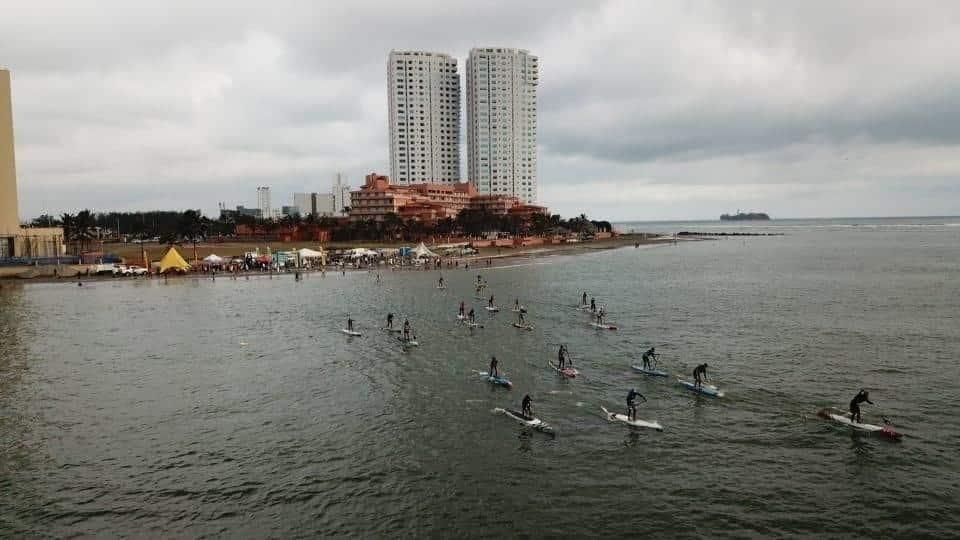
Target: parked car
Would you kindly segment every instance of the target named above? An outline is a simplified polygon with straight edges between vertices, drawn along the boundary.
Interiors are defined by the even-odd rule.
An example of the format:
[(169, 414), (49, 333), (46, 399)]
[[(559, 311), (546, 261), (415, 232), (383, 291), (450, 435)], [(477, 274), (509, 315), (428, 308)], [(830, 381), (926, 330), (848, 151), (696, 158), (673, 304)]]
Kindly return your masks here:
[(129, 273), (128, 275), (139, 276), (148, 274), (148, 270), (146, 268), (140, 267), (136, 265), (128, 265), (127, 269)]
[(118, 264), (114, 264), (112, 268), (112, 272), (113, 276), (123, 276), (130, 275), (127, 265)]

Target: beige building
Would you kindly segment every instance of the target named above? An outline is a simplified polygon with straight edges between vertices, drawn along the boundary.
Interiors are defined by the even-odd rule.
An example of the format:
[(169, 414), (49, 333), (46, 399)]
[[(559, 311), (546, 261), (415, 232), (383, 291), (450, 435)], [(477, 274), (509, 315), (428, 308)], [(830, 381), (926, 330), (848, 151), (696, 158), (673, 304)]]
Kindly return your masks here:
[(0, 259), (15, 257), (54, 257), (62, 254), (64, 244), (62, 228), (21, 228), (19, 218), (17, 184), (15, 161), (10, 71), (0, 69)]

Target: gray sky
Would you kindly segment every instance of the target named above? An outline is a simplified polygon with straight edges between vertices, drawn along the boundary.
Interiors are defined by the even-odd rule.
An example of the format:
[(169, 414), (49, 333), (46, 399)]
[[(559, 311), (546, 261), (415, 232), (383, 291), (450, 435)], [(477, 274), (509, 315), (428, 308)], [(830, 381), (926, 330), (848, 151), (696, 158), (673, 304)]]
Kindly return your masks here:
[(613, 219), (711, 219), (737, 209), (767, 211), (776, 217), (960, 214), (960, 2), (778, 2), (742, 0), (726, 2), (453, 2), (271, 1), (5, 0), (0, 15), (0, 65), (12, 71), (21, 217), (78, 210), (199, 208), (215, 216), (217, 203), (255, 205), (257, 185), (271, 185), (274, 205), (291, 204), (293, 191), (326, 191), (340, 169), (355, 187), (369, 170), (388, 174), (386, 60), (390, 48), (444, 51), (464, 60), (471, 46), (525, 47), (541, 58), (539, 147), (540, 200), (561, 214)]

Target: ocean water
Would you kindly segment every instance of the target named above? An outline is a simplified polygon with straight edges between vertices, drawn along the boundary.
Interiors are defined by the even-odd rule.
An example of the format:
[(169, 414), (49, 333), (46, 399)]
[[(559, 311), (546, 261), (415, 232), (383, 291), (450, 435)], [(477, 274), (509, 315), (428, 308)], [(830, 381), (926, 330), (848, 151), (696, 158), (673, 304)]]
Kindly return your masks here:
[[(784, 232), (784, 236), (743, 237), (512, 261), (502, 267), (443, 272), (449, 289), (436, 290), (437, 272), (384, 272), (380, 286), (371, 273), (242, 279), (94, 282), (87, 284), (2, 284), (0, 291), (0, 537), (75, 536), (182, 537), (419, 537), (608, 536), (697, 537), (952, 537), (960, 524), (960, 417), (960, 218), (742, 223), (620, 224), (619, 228), (668, 233), (683, 230)], [(863, 405), (865, 422), (888, 417), (906, 437), (897, 443), (827, 423), (814, 415), (820, 407), (845, 407), (859, 388), (869, 388), (874, 405)], [(661, 366), (684, 378), (701, 361), (727, 396), (719, 400), (692, 395), (670, 379), (644, 378), (629, 368), (651, 344), (661, 353)], [(663, 423), (664, 432), (637, 431), (605, 419), (599, 407), (621, 411), (631, 386), (647, 396), (637, 416)], [(480, 272), (501, 306), (524, 303), (533, 332), (518, 331), (509, 312), (488, 315), (470, 286)], [(555, 437), (528, 431), (492, 408), (518, 406), (525, 392), (533, 397), (535, 413), (558, 429)], [(379, 330), (387, 311), (411, 320), (423, 346), (405, 351), (392, 336)], [(617, 331), (595, 331), (574, 307), (584, 290), (606, 307)], [(547, 365), (560, 343), (567, 343), (581, 376), (562, 380)], [(495, 354), (514, 389), (493, 388), (477, 375)], [(484, 328), (471, 331), (454, 322), (460, 299), (475, 306)], [(364, 335), (353, 339), (338, 332), (350, 315)]]

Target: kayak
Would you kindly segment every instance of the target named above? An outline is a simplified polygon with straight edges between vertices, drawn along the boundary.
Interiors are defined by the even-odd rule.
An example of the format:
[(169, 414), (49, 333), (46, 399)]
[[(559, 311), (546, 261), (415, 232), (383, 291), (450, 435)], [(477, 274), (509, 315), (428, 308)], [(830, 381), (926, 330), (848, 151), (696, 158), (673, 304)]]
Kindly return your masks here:
[(512, 386), (512, 382), (502, 376), (490, 376), (488, 372), (478, 372), (480, 376), (484, 378), (492, 384), (502, 386), (511, 390)]
[(852, 421), (850, 413), (835, 409), (822, 409), (817, 414), (822, 418), (827, 419), (839, 424), (849, 426), (855, 429), (867, 432), (875, 433), (895, 440), (900, 440), (904, 435), (896, 431), (889, 425), (882, 426), (873, 424), (859, 423)]
[(383, 327), (381, 330), (394, 333), (401, 333), (403, 329), (396, 328), (392, 328)]
[(520, 329), (527, 330), (533, 330), (533, 327), (529, 325), (522, 325), (518, 323), (513, 323), (513, 326)]
[(361, 336), (361, 333), (357, 331), (352, 331), (348, 329), (341, 329), (341, 332), (349, 336)]
[(706, 384), (702, 384), (700, 388), (697, 388), (693, 382), (686, 381), (681, 379), (677, 379), (679, 384), (687, 389), (697, 393), (711, 397), (722, 398), (724, 394), (719, 388), (713, 385)]
[(501, 308), (497, 307), (486, 306), (485, 309), (490, 312), (498, 312), (501, 310), (499, 309)]
[(613, 325), (605, 324), (601, 324), (593, 322), (591, 322), (590, 325), (596, 328), (600, 329), (613, 330), (617, 330), (617, 327)]
[(576, 377), (579, 373), (575, 368), (569, 367), (559, 368), (557, 364), (552, 361), (548, 361), (549, 366), (560, 374), (565, 377), (572, 378)]
[(605, 407), (601, 406), (601, 408), (609, 421), (619, 421), (624, 423), (633, 427), (654, 429), (661, 432), (663, 430), (663, 426), (656, 421), (649, 421), (637, 419), (638, 420), (630, 420), (629, 417), (623, 414), (613, 413), (609, 412)]
[(540, 431), (551, 433), (553, 432), (553, 428), (538, 418), (526, 416), (521, 412), (516, 410), (500, 408), (493, 409), (493, 412), (500, 413), (517, 421), (529, 427), (531, 427)]
[(419, 346), (419, 342), (415, 339), (405, 340), (401, 337), (398, 336), (397, 339), (399, 341), (405, 346)]
[(635, 365), (631, 365), (632, 369), (636, 372), (651, 376), (663, 377), (667, 377), (669, 374), (665, 371), (657, 369), (648, 369), (641, 366)]

